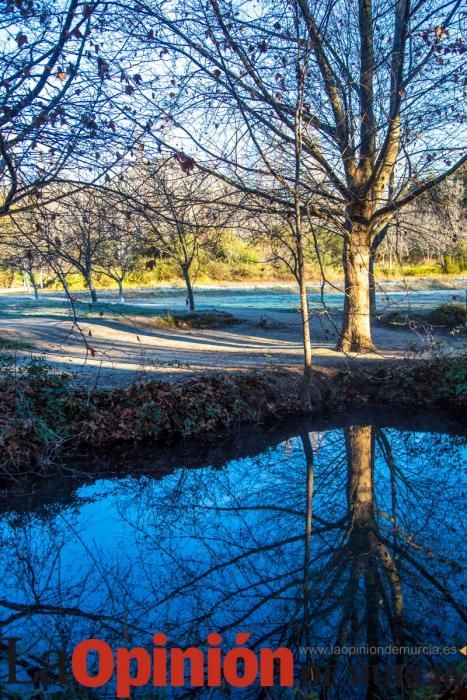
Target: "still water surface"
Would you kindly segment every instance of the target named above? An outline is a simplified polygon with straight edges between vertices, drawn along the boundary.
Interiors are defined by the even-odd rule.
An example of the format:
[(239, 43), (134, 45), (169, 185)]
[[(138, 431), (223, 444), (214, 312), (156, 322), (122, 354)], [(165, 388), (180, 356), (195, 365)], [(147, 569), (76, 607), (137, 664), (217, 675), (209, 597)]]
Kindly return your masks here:
[[(197, 310), (220, 310), (234, 312), (257, 310), (264, 312), (292, 312), (297, 310), (300, 302), (297, 289), (293, 285), (289, 287), (250, 287), (220, 288), (200, 288), (195, 290)], [(452, 289), (431, 289), (412, 291), (387, 282), (385, 291), (378, 291), (376, 296), (379, 309), (389, 311), (395, 308), (406, 311), (422, 311), (443, 303), (452, 303), (454, 296), (462, 301), (465, 297), (464, 287), (456, 288), (455, 283)], [(184, 289), (169, 287), (165, 288), (161, 287), (153, 290), (131, 290), (127, 296), (128, 302), (138, 306), (171, 309), (180, 311), (186, 309), (186, 293)], [(318, 284), (308, 288), (308, 301), (311, 310), (319, 311), (323, 309), (323, 304), (330, 310), (342, 310), (344, 301), (344, 293), (331, 287), (326, 287), (322, 296)], [(101, 301), (116, 302), (116, 296), (103, 291)], [(85, 295), (79, 295), (87, 300)]]
[[(415, 419), (409, 429), (381, 416), (374, 420), (358, 414), (338, 421), (281, 426), (265, 434), (252, 431), (211, 447), (197, 447), (197, 458), (187, 458), (188, 450), (150, 458), (152, 454), (121, 456), (125, 472), (103, 478), (81, 478), (75, 469), (67, 481), (35, 493), (20, 494), (3, 501), (0, 524), (1, 553), (0, 616), (3, 637), (19, 636), (18, 656), (25, 661), (47, 648), (66, 648), (68, 655), (79, 640), (91, 637), (104, 639), (112, 646), (151, 646), (152, 633), (164, 630), (172, 646), (204, 645), (208, 633), (218, 631), (227, 649), (235, 645), (236, 632), (251, 632), (251, 648), (287, 646), (294, 652), (297, 691), (300, 697), (396, 698), (405, 696), (396, 673), (397, 665), (420, 669), (419, 682), (431, 683), (430, 663), (458, 669), (463, 656), (429, 651), (409, 661), (407, 654), (361, 653), (353, 657), (329, 653), (331, 647), (374, 646), (463, 647), (466, 641), (463, 553), (464, 546), (466, 441), (455, 425)], [(276, 690), (268, 697), (293, 697), (292, 690)], [(244, 697), (261, 697), (256, 688), (239, 691)], [(196, 690), (201, 697), (222, 697), (206, 689)], [(144, 694), (141, 688), (134, 697), (167, 697)], [(111, 693), (99, 692), (93, 697), (116, 697)]]

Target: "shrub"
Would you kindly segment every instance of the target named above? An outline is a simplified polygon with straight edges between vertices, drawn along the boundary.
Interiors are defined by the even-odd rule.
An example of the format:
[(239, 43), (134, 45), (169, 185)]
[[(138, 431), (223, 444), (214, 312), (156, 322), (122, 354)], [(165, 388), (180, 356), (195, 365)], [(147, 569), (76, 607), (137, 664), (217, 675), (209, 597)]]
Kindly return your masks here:
[(0, 270), (0, 288), (9, 288), (12, 286), (15, 274), (13, 270), (8, 269)]
[(452, 257), (446, 257), (443, 262), (443, 272), (447, 274), (458, 274), (463, 272), (464, 267), (461, 260), (457, 260)]
[(429, 320), (433, 325), (444, 326), (450, 329), (464, 326), (466, 314), (466, 307), (462, 304), (444, 303), (431, 311), (429, 315)]
[(32, 346), (30, 343), (26, 341), (7, 336), (0, 336), (0, 352), (7, 351), (11, 352), (12, 351), (28, 349)]
[(407, 325), (408, 320), (407, 315), (397, 311), (392, 311), (383, 317), (382, 321), (391, 325)]
[(206, 274), (209, 278), (220, 281), (230, 279), (231, 273), (231, 269), (229, 264), (220, 260), (210, 260), (206, 267)]
[(402, 265), (402, 275), (406, 277), (428, 277), (432, 275), (439, 275), (442, 271), (441, 267), (437, 262), (432, 264)]
[(156, 316), (149, 319), (150, 324), (156, 328), (163, 329), (167, 329), (178, 328), (182, 329), (193, 328), (203, 329), (220, 328), (238, 324), (239, 322), (232, 314), (225, 312), (199, 312), (172, 314), (168, 311), (165, 317)]

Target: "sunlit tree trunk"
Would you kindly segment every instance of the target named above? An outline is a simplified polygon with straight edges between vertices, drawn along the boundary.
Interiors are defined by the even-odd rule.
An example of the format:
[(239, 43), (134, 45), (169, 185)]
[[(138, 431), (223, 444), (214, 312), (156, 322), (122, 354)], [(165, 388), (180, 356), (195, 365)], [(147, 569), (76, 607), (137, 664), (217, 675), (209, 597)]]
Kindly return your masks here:
[(343, 352), (367, 352), (374, 349), (371, 332), (370, 315), (370, 285), (369, 280), (371, 247), (369, 231), (363, 226), (353, 224), (351, 232), (346, 239), (344, 243), (343, 262), (345, 278), (345, 294), (343, 323), (340, 337), (338, 342), (337, 349)]
[(300, 243), (298, 252), (300, 261), (299, 262), (299, 281), (300, 303), (300, 307), (302, 322), (302, 333), (304, 353), (304, 377), (306, 381), (311, 380), (312, 370), (312, 349), (310, 335), (310, 324), (308, 302), (303, 257), (303, 251)]
[(118, 282), (119, 294), (119, 300), (121, 303), (125, 303), (124, 293), (123, 286), (123, 280), (119, 279), (116, 281)]
[(190, 311), (195, 311), (195, 304), (192, 284), (191, 282), (189, 264), (182, 264), (182, 272), (184, 279), (186, 287), (187, 293), (188, 306)]
[(372, 249), (370, 250), (369, 269), (369, 285), (370, 307), (370, 319), (376, 318), (377, 313), (376, 290), (376, 286), (374, 269), (376, 252)]
[(295, 176), (294, 181), (294, 218), (297, 266), (297, 279), (299, 286), (301, 315), (302, 319), (302, 331), (304, 354), (304, 386), (303, 397), (305, 405), (310, 402), (312, 367), (312, 356), (310, 334), (310, 324), (306, 283), (306, 276), (303, 243), (302, 206), (301, 187), (303, 147), (303, 95), (306, 72), (299, 52), (297, 59), (297, 100), (295, 112), (294, 129)]
[(33, 270), (28, 273), (29, 274), (29, 278), (34, 292), (34, 298), (37, 303), (39, 300), (38, 287)]

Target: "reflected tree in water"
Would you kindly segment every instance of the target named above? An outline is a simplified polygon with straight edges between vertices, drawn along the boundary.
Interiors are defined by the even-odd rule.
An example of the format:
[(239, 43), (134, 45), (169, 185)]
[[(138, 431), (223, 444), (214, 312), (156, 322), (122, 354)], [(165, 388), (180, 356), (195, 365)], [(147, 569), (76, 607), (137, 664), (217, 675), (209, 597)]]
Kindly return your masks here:
[[(1, 562), (5, 574), (0, 596), (3, 636), (29, 636), (21, 652), (31, 654), (35, 640), (53, 639), (70, 652), (75, 641), (94, 635), (114, 645), (149, 645), (153, 631), (164, 631), (174, 646), (204, 645), (208, 632), (221, 632), (226, 647), (233, 646), (236, 632), (250, 631), (253, 648), (287, 646), (295, 652), (298, 696), (396, 698), (405, 692), (407, 655), (402, 648), (419, 645), (462, 646), (464, 615), (460, 598), (462, 570), (458, 562), (462, 541), (459, 518), (463, 495), (458, 483), (462, 457), (462, 439), (443, 435), (382, 430), (365, 424), (320, 433), (306, 431), (254, 457), (230, 462), (222, 469), (183, 469), (159, 481), (146, 477), (98, 482), (88, 490), (86, 500), (42, 520), (32, 513), (14, 521), (4, 518), (1, 531), (4, 545)], [(353, 656), (327, 653), (331, 647), (369, 646), (371, 651)], [(376, 650), (391, 643), (403, 652), (392, 656)], [(424, 658), (424, 669), (440, 659)]]

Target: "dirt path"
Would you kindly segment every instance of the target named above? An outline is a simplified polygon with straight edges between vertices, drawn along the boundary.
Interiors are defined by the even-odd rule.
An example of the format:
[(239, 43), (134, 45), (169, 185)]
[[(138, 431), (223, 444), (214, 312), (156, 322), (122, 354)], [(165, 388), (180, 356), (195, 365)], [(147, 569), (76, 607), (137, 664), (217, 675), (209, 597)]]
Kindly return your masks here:
[[(220, 370), (233, 371), (277, 365), (296, 368), (302, 364), (302, 350), (300, 336), (300, 317), (298, 313), (288, 313), (285, 321), (283, 313), (269, 313), (248, 309), (241, 313), (241, 321), (238, 325), (212, 330), (190, 330), (154, 329), (147, 317), (84, 320), (78, 329), (68, 320), (61, 320), (53, 317), (15, 316), (0, 319), (0, 336), (31, 342), (32, 350), (18, 352), (19, 361), (32, 354), (44, 356), (58, 368), (74, 373), (76, 381), (102, 385), (123, 385), (139, 377), (153, 378), (157, 377), (172, 378), (188, 373)], [(381, 352), (364, 355), (365, 360), (398, 359), (413, 353), (415, 346), (425, 353), (430, 351), (430, 337), (403, 329), (376, 326), (374, 333), (375, 343)], [(335, 327), (324, 317), (314, 317), (312, 323), (313, 355), (315, 363), (321, 365), (333, 365), (354, 359), (333, 350), (337, 335)], [(453, 350), (462, 348), (464, 342), (460, 338), (447, 341)], [(339, 317), (333, 321), (339, 326)]]

